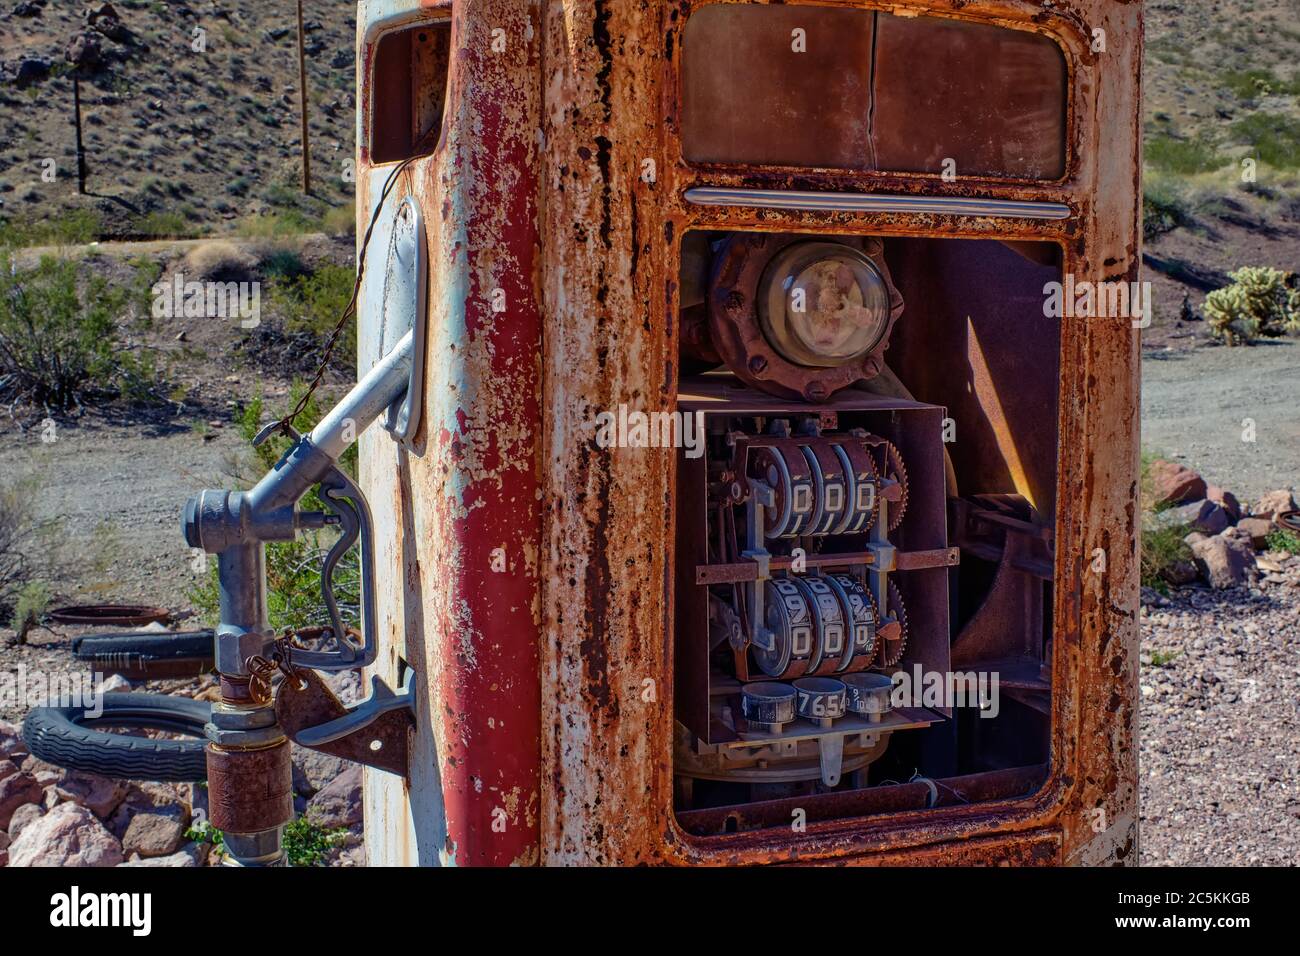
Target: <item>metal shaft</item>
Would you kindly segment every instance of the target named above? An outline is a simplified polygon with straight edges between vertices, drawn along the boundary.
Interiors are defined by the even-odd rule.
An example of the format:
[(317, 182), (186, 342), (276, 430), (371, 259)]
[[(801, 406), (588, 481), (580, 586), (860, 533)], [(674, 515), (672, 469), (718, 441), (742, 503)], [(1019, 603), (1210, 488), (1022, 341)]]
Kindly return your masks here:
[(381, 414), (394, 402), (404, 394), (408, 386), (414, 351), (414, 331), (408, 331), (393, 349), (323, 418), (310, 435), (311, 443), (336, 461), (351, 443)]

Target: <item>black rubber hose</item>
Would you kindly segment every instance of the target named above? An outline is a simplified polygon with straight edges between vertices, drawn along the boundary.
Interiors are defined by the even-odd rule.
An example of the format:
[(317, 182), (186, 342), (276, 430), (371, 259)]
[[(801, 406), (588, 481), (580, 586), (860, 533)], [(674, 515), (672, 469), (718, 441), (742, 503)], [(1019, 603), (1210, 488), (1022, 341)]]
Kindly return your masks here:
[(214, 667), (214, 632), (209, 630), (178, 633), (142, 632), (82, 637), (76, 640), (73, 645), (77, 659), (90, 665), (93, 670), (109, 673), (119, 673), (135, 679), (194, 676), (206, 673)]
[[(23, 737), (32, 755), (53, 765), (112, 778), (170, 782), (192, 782), (206, 779), (204, 726), (210, 719), (211, 703), (155, 694), (111, 693), (99, 697), (103, 712), (94, 717), (87, 716), (85, 707), (34, 707), (23, 723)], [(200, 738), (195, 740), (159, 740), (103, 731), (96, 727), (143, 729), (166, 731)]]

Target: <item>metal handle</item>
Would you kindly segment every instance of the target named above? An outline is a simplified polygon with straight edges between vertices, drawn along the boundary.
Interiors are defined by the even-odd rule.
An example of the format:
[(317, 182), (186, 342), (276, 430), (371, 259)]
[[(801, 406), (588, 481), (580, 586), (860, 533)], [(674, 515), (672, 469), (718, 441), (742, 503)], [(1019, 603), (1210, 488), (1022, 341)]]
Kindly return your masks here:
[[(291, 664), (326, 671), (336, 671), (370, 666), (377, 656), (374, 581), (374, 544), (373, 523), (368, 503), (358, 486), (340, 469), (334, 468), (320, 481), (320, 497), (327, 508), (339, 517), (342, 534), (326, 556), (321, 570), (321, 593), (330, 617), (333, 642), (337, 649), (329, 651), (292, 650)], [(334, 589), (333, 574), (343, 555), (360, 541), (361, 629), (362, 644), (358, 645), (350, 640), (341, 618)]]

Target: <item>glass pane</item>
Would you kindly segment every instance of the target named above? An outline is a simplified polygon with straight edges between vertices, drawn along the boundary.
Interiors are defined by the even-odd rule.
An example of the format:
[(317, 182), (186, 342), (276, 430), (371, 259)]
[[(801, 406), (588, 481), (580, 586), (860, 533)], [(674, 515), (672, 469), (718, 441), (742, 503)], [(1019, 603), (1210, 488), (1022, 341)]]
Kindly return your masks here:
[(1056, 179), (1063, 175), (1065, 158), (1066, 66), (1058, 45), (1048, 36), (989, 25), (934, 18), (904, 18), (881, 14), (877, 23), (874, 130), (879, 169), (942, 173), (945, 158), (955, 160), (955, 175), (1001, 175), (1031, 179)]
[(688, 161), (751, 165), (780, 165), (941, 173), (951, 158), (957, 175), (994, 175), (1033, 179), (1058, 179), (1064, 172), (1067, 74), (1064, 56), (1049, 36), (991, 25), (930, 17), (907, 18), (861, 10), (810, 6), (723, 4), (701, 8), (689, 21), (683, 34), (683, 152)]
[(723, 4), (703, 8), (692, 16), (683, 34), (683, 149), (688, 161), (705, 162), (864, 168), (870, 165), (869, 96), (873, 18), (870, 13), (849, 9)]

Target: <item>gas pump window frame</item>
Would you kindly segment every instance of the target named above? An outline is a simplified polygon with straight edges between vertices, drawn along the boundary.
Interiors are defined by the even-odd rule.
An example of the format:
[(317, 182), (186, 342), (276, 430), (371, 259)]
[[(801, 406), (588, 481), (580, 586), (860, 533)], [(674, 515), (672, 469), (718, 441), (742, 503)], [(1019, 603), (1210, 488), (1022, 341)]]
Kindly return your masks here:
[[(684, 126), (686, 84), (681, 78), (684, 69), (677, 65), (665, 89), (671, 133), (667, 138), (676, 162), (696, 174), (710, 177), (696, 185), (723, 185), (722, 178), (740, 180), (752, 178), (752, 171), (760, 171), (764, 177), (811, 182), (849, 184), (867, 177), (889, 182), (918, 182), (940, 187), (949, 185), (942, 171), (924, 172), (882, 168), (876, 169), (823, 166), (704, 161), (686, 158)], [(1076, 61), (1066, 37), (1054, 30), (1025, 20), (979, 16), (936, 5), (933, 9), (912, 11), (905, 19), (928, 19), (957, 21), (1028, 33), (1052, 40), (1064, 65), (1062, 133), (1062, 173), (1056, 178), (987, 174), (958, 174), (960, 181), (967, 184), (989, 183), (1031, 187), (1066, 187), (1075, 180), (1079, 164), (1076, 149)], [(821, 0), (688, 0), (689, 10), (675, 32), (675, 43), (684, 52), (685, 36), (694, 15), (710, 7), (780, 7), (786, 9), (808, 7), (898, 16), (898, 4), (866, 0), (848, 4)], [(685, 52), (679, 58), (684, 65)]]
[[(361, 127), (358, 140), (362, 147), (364, 160), (372, 168), (378, 169), (393, 166), (408, 159), (434, 156), (441, 152), (445, 143), (448, 123), (448, 109), (451, 103), (452, 58), (454, 34), (450, 3), (411, 15), (405, 15), (371, 25), (364, 40), (361, 71), (365, 94), (365, 105), (359, 116)], [(378, 75), (385, 43), (404, 34), (412, 34), (422, 29), (445, 31), (447, 47), (447, 68), (442, 80), (442, 107), (439, 119), (438, 136), (431, 146), (419, 151), (409, 148), (396, 152), (377, 150), (377, 131), (381, 125), (378, 119), (377, 98), (381, 85)], [(406, 70), (401, 72), (414, 77), (408, 56)], [(404, 111), (409, 116), (412, 104)], [(418, 139), (412, 146), (420, 145)]]
[[(918, 811), (894, 811), (821, 820), (793, 838), (779, 826), (702, 836), (687, 832), (679, 822), (670, 786), (658, 795), (667, 818), (665, 836), (680, 862), (720, 861), (742, 851), (748, 861), (780, 862), (796, 851), (808, 860), (870, 854), (888, 844), (892, 853), (906, 854), (958, 834), (996, 825), (995, 842), (1016, 836), (1044, 853), (1059, 840), (1062, 812), (1068, 793), (1078, 785), (1079, 751), (1068, 737), (1070, 718), (1082, 706), (1085, 665), (1066, 650), (1086, 626), (1078, 607), (1084, 576), (1066, 557), (1083, 546), (1082, 517), (1067, 482), (1079, 471), (1078, 450), (1068, 445), (1067, 435), (1083, 418), (1076, 405), (1081, 385), (1069, 362), (1087, 333), (1080, 322), (1064, 318), (1060, 340), (1061, 372), (1058, 396), (1057, 498), (1055, 578), (1050, 665), (1053, 685), (1045, 777), (1037, 787), (1022, 795)], [(1062, 51), (1066, 72), (1064, 173), (1055, 181), (969, 176), (956, 190), (939, 175), (894, 171), (697, 163), (684, 159), (679, 112), (683, 91), (680, 57), (668, 58), (662, 95), (667, 123), (662, 148), (675, 177), (676, 208), (670, 213), (678, 236), (694, 230), (819, 232), (828, 236), (862, 234), (944, 238), (997, 238), (995, 230), (977, 215), (884, 214), (743, 209), (735, 206), (694, 207), (685, 199), (687, 190), (704, 187), (744, 189), (771, 188), (864, 194), (879, 186), (887, 193), (915, 183), (909, 195), (970, 197), (972, 184), (989, 198), (1063, 204), (1070, 214), (1051, 222), (1017, 223), (1003, 238), (1051, 243), (1059, 248), (1062, 274), (1077, 271), (1087, 256), (1077, 248), (1079, 231), (1084, 228), (1079, 123), (1091, 92), (1077, 84), (1077, 69), (1091, 43), (1082, 24), (1033, 24), (1031, 20), (960, 14), (934, 4), (915, 15), (969, 20), (1039, 33), (1051, 38)], [(678, 245), (664, 262), (667, 273), (676, 278), (682, 253)], [(856, 7), (889, 13), (894, 5), (862, 0)], [(670, 37), (677, 50), (689, 15), (674, 27)], [(726, 0), (691, 0), (690, 13)], [(826, 6), (824, 0), (789, 0), (788, 5)], [(672, 315), (680, 313), (676, 290), (667, 304)], [(671, 738), (661, 758), (672, 764)], [(676, 655), (676, 634), (668, 643), (670, 655)], [(666, 571), (670, 581), (675, 572), (671, 562)]]

